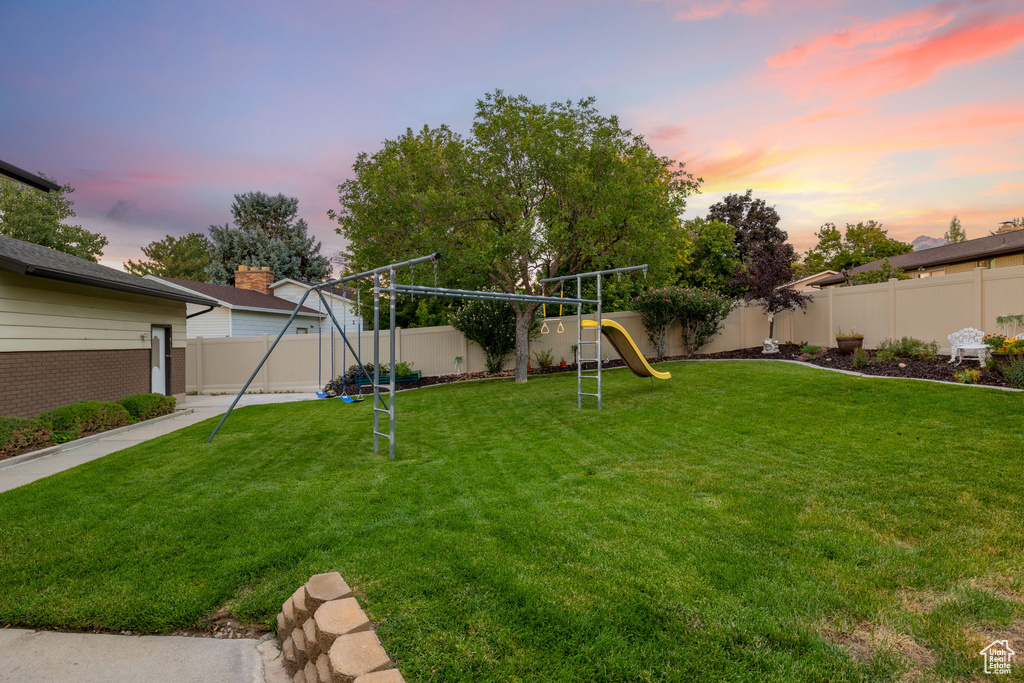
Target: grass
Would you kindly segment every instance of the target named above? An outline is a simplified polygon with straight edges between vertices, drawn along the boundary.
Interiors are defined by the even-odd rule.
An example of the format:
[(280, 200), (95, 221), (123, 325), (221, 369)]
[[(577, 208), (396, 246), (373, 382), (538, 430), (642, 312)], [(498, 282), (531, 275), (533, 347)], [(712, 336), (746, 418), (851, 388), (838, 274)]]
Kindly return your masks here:
[(338, 569), (358, 591), (388, 650), (410, 681), (832, 680), (958, 679), (980, 674), (979, 649), (999, 635), (1023, 646), (1024, 478), (1019, 394), (918, 382), (857, 378), (787, 364), (720, 362), (666, 364), (676, 379), (655, 387), (620, 370), (605, 374), (604, 411), (574, 407), (575, 378), (566, 374), (531, 378), (527, 386), (496, 380), (401, 393), (397, 461), (371, 455), (370, 403), (312, 402), (249, 407), (236, 412), (212, 445), (202, 443), (213, 425), (206, 422), (0, 495), (0, 622), (18, 626), (166, 631), (190, 627), (226, 603), (241, 621), (271, 624), (281, 603), (311, 574)]

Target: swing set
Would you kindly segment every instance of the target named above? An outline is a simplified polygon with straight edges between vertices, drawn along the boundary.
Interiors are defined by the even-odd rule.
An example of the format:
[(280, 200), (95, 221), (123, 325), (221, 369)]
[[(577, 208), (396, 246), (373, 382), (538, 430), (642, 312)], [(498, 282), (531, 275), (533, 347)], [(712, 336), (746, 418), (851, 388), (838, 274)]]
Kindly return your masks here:
[[(360, 382), (362, 376), (361, 327), (357, 325), (358, 349), (353, 347), (343, 326), (339, 323), (322, 290), (354, 282), (358, 293), (358, 281), (371, 278), (373, 297), (373, 420), (374, 454), (379, 452), (380, 439), (388, 439), (389, 459), (394, 459), (396, 414), (395, 409), (396, 383), (396, 299), (399, 294), (434, 296), (464, 299), (532, 303), (542, 304), (544, 316), (551, 296), (519, 294), (442, 288), (437, 286), (437, 264), (442, 254), (435, 253), (309, 286), (283, 327), (208, 438), (207, 443), (212, 441), (282, 338), (309, 296), (315, 293), (331, 321), (331, 365), (333, 390), (335, 327), (340, 333), (345, 349), (352, 352), (360, 368)], [(579, 357), (577, 364), (577, 406), (581, 409), (584, 396), (595, 397), (598, 410), (602, 408), (602, 336), (607, 336), (631, 369), (638, 376), (668, 378), (668, 374), (653, 371), (626, 332), (613, 321), (602, 321), (601, 289), (603, 276), (639, 270), (648, 271), (646, 265), (589, 272), (539, 280), (542, 285), (559, 284), (559, 315), (557, 333), (563, 333), (562, 306), (576, 306)], [(380, 382), (381, 331), (381, 293), (387, 295), (389, 311), (389, 364), (388, 383)], [(410, 283), (414, 283), (414, 267), (424, 263), (432, 263), (434, 270), (434, 287), (400, 284), (396, 276), (401, 269), (410, 268)], [(582, 298), (583, 278), (595, 278), (597, 296), (593, 299)], [(563, 290), (565, 281), (576, 279), (576, 297), (566, 297)], [(583, 320), (583, 306), (594, 306), (596, 321)], [(362, 400), (348, 397), (344, 377), (341, 399), (350, 404)], [(596, 380), (596, 389), (584, 391), (584, 380)], [(592, 346), (596, 350), (593, 358), (584, 357), (583, 348)], [(584, 332), (594, 330), (595, 339), (584, 339)], [(325, 390), (316, 394), (322, 398), (332, 398)], [(386, 415), (387, 431), (383, 431), (381, 421)], [(318, 383), (321, 379), (321, 364), (318, 360)], [(593, 362), (594, 367), (584, 367)]]

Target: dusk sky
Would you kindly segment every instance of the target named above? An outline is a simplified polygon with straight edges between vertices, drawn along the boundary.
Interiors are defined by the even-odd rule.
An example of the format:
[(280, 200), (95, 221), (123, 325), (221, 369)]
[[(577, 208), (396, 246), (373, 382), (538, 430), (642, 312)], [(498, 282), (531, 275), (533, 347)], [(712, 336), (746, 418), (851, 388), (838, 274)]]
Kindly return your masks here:
[(301, 211), (330, 255), (344, 245), (325, 212), (338, 206), (336, 186), (350, 175), (355, 156), (410, 128), (445, 123), (467, 134), (477, 97), (498, 88), (542, 102), (596, 96), (598, 108), (644, 136), (657, 152), (686, 162), (689, 171), (704, 178), (703, 193), (691, 200), (685, 217), (701, 216), (722, 194), (750, 189), (777, 207), (794, 246), (806, 250), (821, 223), (878, 219), (899, 239), (942, 235), (953, 213), (960, 215), (969, 238), (986, 235), (1002, 221), (1024, 213), (1024, 0), (925, 3), (887, 0), (560, 0), (508, 2), (140, 2), (5, 2), (0, 3), (0, 159), (73, 185), (79, 224), (110, 237), (102, 262), (118, 267), (150, 241), (227, 222), (233, 193), (259, 190), (298, 196)]

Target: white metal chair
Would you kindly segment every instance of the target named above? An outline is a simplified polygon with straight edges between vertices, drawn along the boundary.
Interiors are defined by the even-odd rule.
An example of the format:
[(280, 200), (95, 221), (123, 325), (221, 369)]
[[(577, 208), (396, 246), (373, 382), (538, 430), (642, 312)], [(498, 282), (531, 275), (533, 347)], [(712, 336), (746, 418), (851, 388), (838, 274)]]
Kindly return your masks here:
[(951, 348), (951, 357), (949, 363), (962, 364), (965, 351), (972, 351), (976, 353), (980, 365), (984, 365), (989, 347), (983, 342), (984, 334), (981, 330), (969, 327), (963, 329), (948, 336)]

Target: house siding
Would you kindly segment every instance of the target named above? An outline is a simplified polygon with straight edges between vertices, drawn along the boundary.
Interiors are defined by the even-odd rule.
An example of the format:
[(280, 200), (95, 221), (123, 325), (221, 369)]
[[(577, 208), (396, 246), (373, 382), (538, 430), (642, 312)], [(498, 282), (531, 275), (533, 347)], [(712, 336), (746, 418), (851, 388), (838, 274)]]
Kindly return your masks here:
[[(231, 329), (230, 310), (222, 306), (187, 320), (187, 338), (191, 339), (198, 337), (210, 338), (215, 337), (231, 337)], [(192, 304), (188, 304), (187, 312), (190, 315), (207, 309), (209, 307)]]
[[(331, 303), (334, 313), (340, 324), (354, 329), (359, 322), (359, 318), (356, 314), (354, 305), (341, 297), (335, 296), (325, 292), (325, 296)], [(286, 282), (272, 289), (273, 294), (278, 297), (295, 303), (299, 302), (305, 293), (305, 288)], [(308, 308), (316, 310), (324, 310), (323, 305), (316, 296), (311, 294), (304, 305)], [(325, 330), (330, 323), (328, 318), (325, 322)]]
[(166, 325), (172, 327), (172, 346), (184, 348), (186, 341), (186, 303), (83, 285), (0, 271), (0, 352), (150, 349), (149, 335), (152, 325)]
[[(277, 335), (287, 319), (287, 314), (277, 314), (233, 309), (231, 313), (231, 337), (242, 337), (259, 336), (264, 334)], [(296, 329), (300, 327), (307, 328), (310, 334), (316, 334), (319, 323), (317, 318), (310, 316), (298, 316), (288, 328), (288, 334), (296, 334)]]

